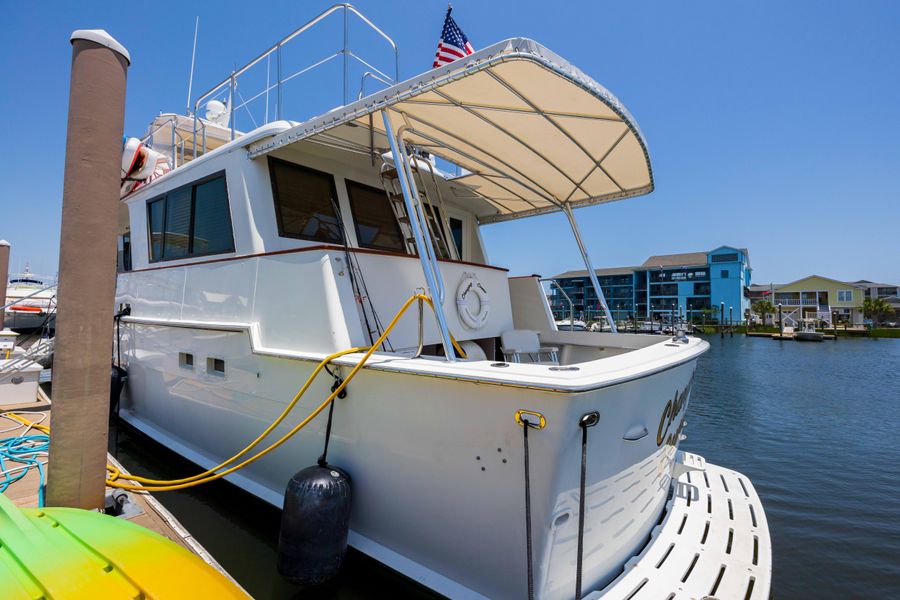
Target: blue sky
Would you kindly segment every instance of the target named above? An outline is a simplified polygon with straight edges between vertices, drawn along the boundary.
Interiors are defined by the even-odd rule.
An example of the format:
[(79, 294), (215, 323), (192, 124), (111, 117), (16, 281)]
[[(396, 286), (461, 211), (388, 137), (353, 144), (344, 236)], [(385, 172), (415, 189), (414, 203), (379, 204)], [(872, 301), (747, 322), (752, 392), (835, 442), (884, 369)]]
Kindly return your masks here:
[[(563, 55), (617, 95), (636, 117), (649, 143), (657, 190), (649, 196), (577, 211), (596, 266), (637, 265), (651, 254), (712, 249), (723, 244), (749, 247), (755, 282), (788, 281), (813, 273), (844, 279), (866, 279), (900, 283), (900, 3), (892, 1), (721, 2), (716, 0), (558, 3), (456, 1), (453, 14), (476, 48), (512, 36), (530, 37)], [(254, 7), (244, 2), (154, 2), (152, 6), (84, 1), (76, 3), (14, 3), (4, 7), (4, 34), (0, 39), (0, 109), (6, 141), (0, 155), (0, 236), (13, 242), (12, 269), (30, 262), (34, 272), (56, 273), (63, 172), (71, 32), (79, 28), (105, 28), (131, 52), (125, 133), (140, 136), (157, 112), (184, 111), (195, 14), (201, 17), (194, 97), (330, 4), (269, 1)], [(484, 227), (483, 233), (491, 261), (516, 273), (552, 274), (579, 266), (579, 255), (564, 218), (558, 214)], [(361, 0), (355, 4), (396, 40), (401, 50), (400, 77), (410, 77), (430, 67), (446, 3)], [(324, 109), (341, 103), (335, 72), (303, 91), (304, 98)], [(321, 58), (339, 47), (337, 22), (327, 25), (299, 49)], [(350, 33), (360, 50), (372, 40), (354, 28)], [(386, 51), (364, 52), (380, 65), (390, 64)]]

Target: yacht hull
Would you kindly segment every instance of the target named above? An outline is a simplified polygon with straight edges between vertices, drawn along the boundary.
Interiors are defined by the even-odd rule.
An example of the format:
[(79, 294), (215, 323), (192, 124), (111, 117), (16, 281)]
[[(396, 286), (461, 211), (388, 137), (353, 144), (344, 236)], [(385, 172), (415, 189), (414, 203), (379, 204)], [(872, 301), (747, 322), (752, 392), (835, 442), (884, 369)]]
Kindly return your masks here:
[(48, 315), (46, 312), (31, 312), (7, 310), (4, 316), (4, 326), (15, 331), (27, 331), (36, 329), (47, 326), (51, 329), (55, 329), (55, 314)]
[(820, 342), (824, 340), (824, 334), (817, 332), (808, 332), (804, 331), (802, 332), (795, 332), (793, 336), (795, 340), (799, 341), (803, 341)]
[[(601, 419), (588, 433), (584, 544), (584, 590), (598, 589), (619, 575), (626, 560), (640, 551), (659, 519), (669, 493), (674, 460), (697, 357), (611, 386), (576, 392), (551, 391), (366, 368), (348, 386), (348, 398), (336, 401), (328, 460), (349, 472), (354, 485), (350, 543), (365, 553), (442, 594), (454, 597), (522, 598), (527, 594), (523, 431), (513, 417), (521, 409), (543, 413), (548, 425), (529, 434), (535, 582), (539, 598), (570, 598), (574, 588), (581, 453), (580, 417), (597, 410)], [(121, 413), (127, 422), (205, 469), (243, 448), (279, 415), (314, 368), (315, 362), (253, 353), (246, 333), (131, 324), (124, 333), (123, 350), (128, 361), (129, 382)], [(229, 477), (234, 484), (279, 507), (285, 486), (293, 473), (314, 463), (324, 444), (324, 413), (279, 449)], [(268, 442), (287, 432), (326, 397), (333, 381), (323, 373)], [(225, 374), (210, 372), (198, 359), (192, 368), (179, 365), (179, 352), (225, 360)]]

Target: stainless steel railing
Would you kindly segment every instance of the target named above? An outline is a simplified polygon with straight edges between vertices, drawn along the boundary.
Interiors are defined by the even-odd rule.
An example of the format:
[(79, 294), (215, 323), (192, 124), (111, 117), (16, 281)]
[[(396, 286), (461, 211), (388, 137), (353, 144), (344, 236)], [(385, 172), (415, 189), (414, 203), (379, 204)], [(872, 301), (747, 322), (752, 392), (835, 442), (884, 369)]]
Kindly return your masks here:
[[(268, 97), (270, 92), (275, 92), (275, 120), (282, 120), (284, 111), (283, 87), (286, 83), (337, 58), (342, 56), (343, 68), (343, 103), (347, 104), (351, 101), (350, 92), (350, 65), (352, 59), (368, 68), (368, 74), (363, 76), (362, 89), (367, 76), (388, 84), (392, 84), (399, 80), (399, 51), (396, 43), (361, 12), (349, 3), (340, 3), (332, 6), (276, 43), (243, 66), (235, 70), (225, 79), (198, 97), (193, 106), (194, 130), (194, 157), (197, 157), (198, 111), (203, 102), (227, 91), (227, 107), (231, 132), (231, 139), (235, 139), (235, 115), (238, 110), (247, 108), (250, 103), (264, 96), (266, 100), (264, 123), (269, 122), (268, 108), (269, 104)], [(343, 17), (343, 44), (341, 49), (324, 58), (287, 75), (283, 73), (283, 51), (284, 46), (328, 17), (341, 10)], [(369, 28), (388, 43), (394, 54), (394, 74), (393, 78), (371, 64), (353, 51), (350, 44), (349, 21), (350, 15), (355, 15)], [(238, 78), (263, 61), (267, 60), (267, 81), (263, 90), (253, 95), (248, 99), (244, 99), (237, 90)], [(268, 76), (268, 66), (273, 56), (275, 60), (275, 82), (270, 82)], [(205, 139), (202, 145), (202, 152), (206, 151)]]
[(434, 311), (441, 335), (444, 350), (447, 360), (452, 362), (457, 359), (444, 312), (445, 288), (431, 237), (428, 233), (426, 220), (410, 165), (411, 159), (407, 152), (403, 136), (407, 129), (405, 125), (400, 127), (395, 135), (389, 116), (386, 111), (382, 111), (382, 117), (402, 192), (407, 214), (428, 289), (434, 301)]

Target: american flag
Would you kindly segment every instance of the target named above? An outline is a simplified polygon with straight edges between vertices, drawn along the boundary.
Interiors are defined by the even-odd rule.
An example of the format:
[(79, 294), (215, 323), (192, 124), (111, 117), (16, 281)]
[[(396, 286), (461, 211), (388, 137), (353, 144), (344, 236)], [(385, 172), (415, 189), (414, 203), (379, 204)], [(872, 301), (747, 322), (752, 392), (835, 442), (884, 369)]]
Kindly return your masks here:
[(474, 50), (467, 38), (451, 16), (452, 6), (448, 8), (432, 69), (443, 65), (465, 56), (473, 54)]

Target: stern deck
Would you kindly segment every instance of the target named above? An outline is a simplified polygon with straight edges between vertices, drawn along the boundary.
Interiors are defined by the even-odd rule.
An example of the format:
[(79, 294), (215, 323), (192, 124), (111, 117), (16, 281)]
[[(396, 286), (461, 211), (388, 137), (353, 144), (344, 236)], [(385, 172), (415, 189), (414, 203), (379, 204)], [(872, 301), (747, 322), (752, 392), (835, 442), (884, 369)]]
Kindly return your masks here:
[(604, 589), (585, 596), (592, 600), (675, 600), (706, 597), (754, 600), (767, 600), (770, 592), (772, 563), (771, 543), (767, 522), (761, 501), (749, 479), (741, 473), (705, 462), (701, 456), (679, 451), (676, 466), (675, 493), (666, 506), (666, 519), (651, 532), (651, 540), (641, 553), (626, 564), (624, 572)]

